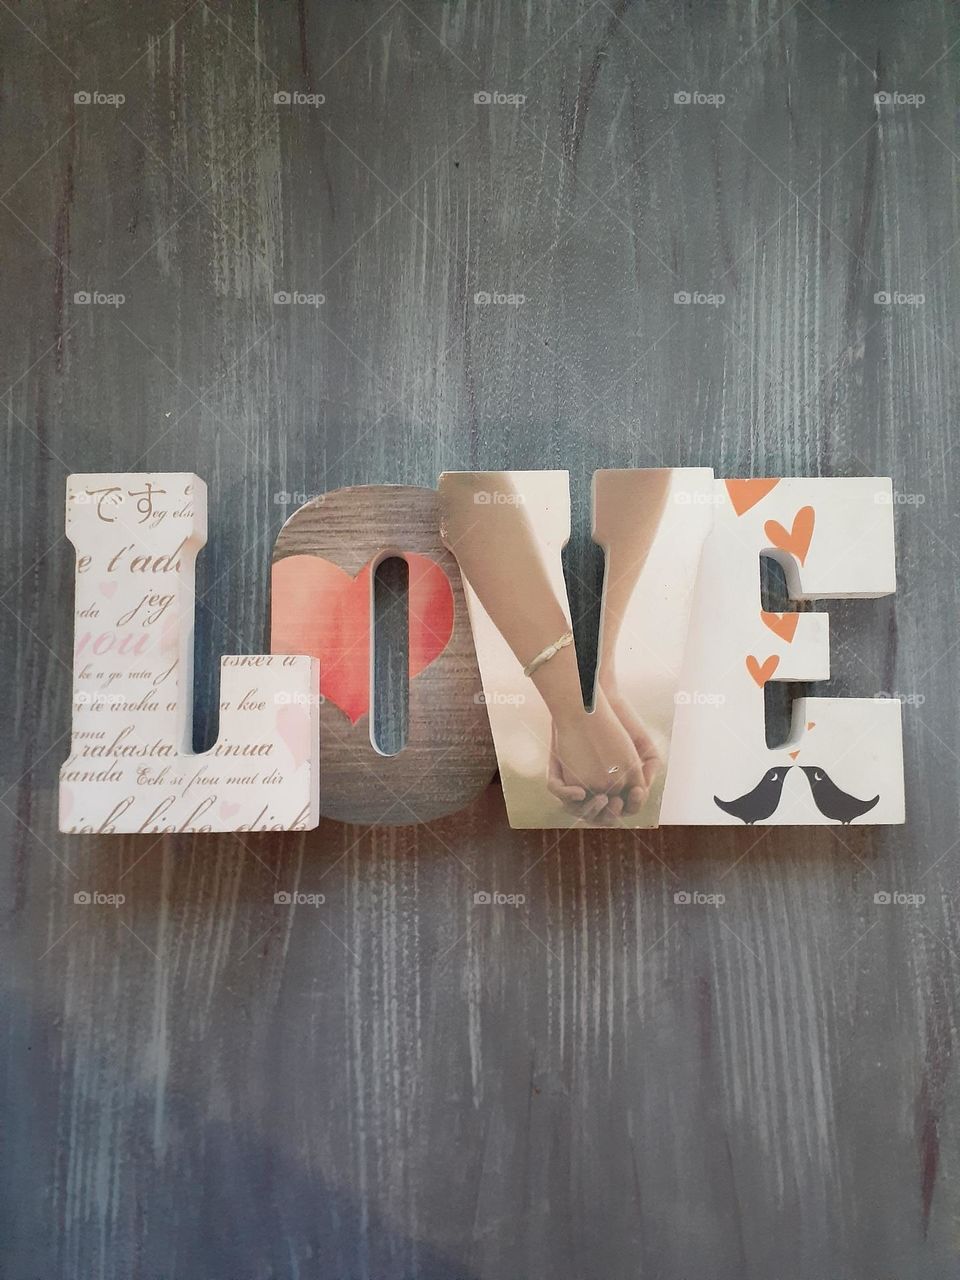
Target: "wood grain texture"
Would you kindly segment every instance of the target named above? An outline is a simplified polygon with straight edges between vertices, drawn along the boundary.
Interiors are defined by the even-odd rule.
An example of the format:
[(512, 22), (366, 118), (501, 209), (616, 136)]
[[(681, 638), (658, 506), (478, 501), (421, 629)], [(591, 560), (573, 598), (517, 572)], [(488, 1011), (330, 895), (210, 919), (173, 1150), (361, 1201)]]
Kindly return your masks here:
[[(958, 247), (955, 8), (944, 0), (667, 3), (268, 2), (91, 0), (57, 6), (26, 0), (0, 8), (3, 478), (3, 1010), (0, 1193), (4, 1277), (249, 1280), (279, 1277), (628, 1278), (947, 1278), (957, 1270), (958, 1123), (957, 560)], [(216, 654), (264, 650), (271, 546), (286, 513), (313, 495), (352, 483), (434, 484), (441, 469), (569, 467), (575, 535), (566, 559), (579, 651), (594, 648), (600, 560), (588, 537), (589, 476), (597, 466), (709, 465), (721, 475), (893, 475), (901, 590), (896, 599), (832, 605), (833, 693), (904, 695), (908, 820), (905, 829), (564, 834), (510, 832), (496, 787), (462, 815), (410, 830), (339, 826), (277, 839), (69, 839), (56, 834), (56, 779), (69, 728), (72, 556), (62, 532), (67, 471), (195, 470), (211, 489), (210, 541), (198, 564), (198, 741), (211, 740)], [(926, 94), (922, 107), (876, 107), (877, 89)], [(123, 892), (118, 910), (75, 905), (77, 891)], [(721, 908), (682, 906), (673, 895), (693, 888), (726, 896)], [(475, 892), (523, 893), (523, 907), (475, 907)], [(278, 90), (326, 95), (323, 107), (273, 104)], [(674, 104), (678, 91), (726, 95), (722, 107)], [(526, 95), (523, 106), (474, 104), (477, 91)], [(875, 303), (882, 290), (925, 294), (922, 306)], [(323, 907), (279, 905), (274, 895), (322, 892)], [(524, 294), (522, 305), (475, 305), (476, 292)], [(323, 305), (273, 303), (278, 291), (325, 294)], [(125, 294), (122, 306), (74, 302), (83, 290)], [(724, 294), (722, 306), (674, 303), (682, 291)], [(119, 108), (73, 101), (92, 90), (127, 96)], [(874, 902), (892, 891), (926, 894), (919, 907)]]
[[(312, 499), (297, 510), (282, 527), (273, 550), (270, 653), (305, 653), (320, 660), (323, 701), (320, 706), (321, 813), (326, 817), (366, 826), (410, 826), (459, 812), (484, 792), (498, 768), (457, 560), (440, 540), (440, 496), (435, 488), (378, 485), (347, 488)], [(404, 748), (388, 756), (372, 744), (371, 723), (378, 708), (362, 705), (365, 693), (377, 690), (373, 655), (383, 640), (374, 635), (374, 568), (393, 556), (410, 556), (407, 594), (385, 604), (380, 613), (384, 624), (403, 606), (420, 642), (410, 639)], [(321, 562), (322, 579), (311, 578), (314, 556)], [(390, 666), (381, 674), (381, 688), (392, 683)], [(295, 559), (294, 580), (283, 576), (290, 560)], [(313, 599), (299, 586), (313, 581)], [(414, 651), (420, 654), (416, 672), (412, 671)], [(359, 620), (359, 637), (350, 623)]]

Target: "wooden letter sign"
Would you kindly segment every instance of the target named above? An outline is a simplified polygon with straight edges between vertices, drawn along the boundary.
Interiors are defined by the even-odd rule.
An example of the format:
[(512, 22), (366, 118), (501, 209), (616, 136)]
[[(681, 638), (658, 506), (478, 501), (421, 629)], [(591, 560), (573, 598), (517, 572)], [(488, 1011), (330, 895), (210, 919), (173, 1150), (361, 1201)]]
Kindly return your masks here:
[[(81, 475), (67, 482), (67, 532), (77, 551), (72, 751), (61, 772), (60, 823), (67, 833), (309, 830), (323, 814), (341, 821), (402, 826), (462, 810), (487, 784), (497, 763), (511, 826), (533, 828), (898, 823), (905, 817), (900, 703), (883, 697), (795, 699), (790, 739), (774, 750), (766, 747), (764, 688), (770, 680), (821, 681), (830, 676), (828, 618), (824, 612), (765, 612), (760, 597), (760, 556), (780, 561), (793, 599), (878, 597), (895, 591), (892, 484), (884, 478), (718, 480), (710, 468), (597, 471), (593, 491), (593, 535), (605, 552), (598, 669), (590, 711), (583, 704), (561, 553), (570, 529), (568, 475), (561, 471), (444, 473), (437, 489), (365, 485), (321, 495), (293, 514), (274, 548), (272, 654), (221, 659), (220, 740), (203, 755), (191, 752), (195, 560), (206, 539), (206, 490), (199, 478), (181, 474)], [(377, 563), (391, 554), (409, 566), (409, 741), (402, 751), (386, 757), (372, 740), (372, 584)]]

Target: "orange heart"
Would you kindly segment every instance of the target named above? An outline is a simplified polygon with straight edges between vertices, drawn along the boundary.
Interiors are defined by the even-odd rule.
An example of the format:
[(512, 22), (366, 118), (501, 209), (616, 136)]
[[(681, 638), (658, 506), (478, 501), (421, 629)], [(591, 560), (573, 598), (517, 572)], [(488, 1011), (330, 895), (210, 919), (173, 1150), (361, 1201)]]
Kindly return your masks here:
[[(368, 562), (354, 578), (329, 560), (310, 555), (292, 555), (273, 563), (271, 649), (272, 653), (303, 654), (320, 659), (320, 693), (340, 708), (353, 724), (369, 711), (371, 682), (372, 579), (373, 561)], [(412, 553), (404, 556), (408, 566), (408, 640), (410, 680), (417, 676), (443, 652), (452, 635), (454, 612), (452, 589), (444, 570), (430, 558)]]
[(807, 723), (806, 727), (808, 731), (811, 730), (816, 727), (814, 722), (807, 722)]
[(789, 533), (779, 522), (772, 520), (766, 522), (764, 527), (765, 534), (773, 546), (794, 555), (802, 566), (808, 552), (814, 529), (815, 519), (814, 507), (807, 506), (800, 509), (794, 517), (792, 528)]
[(796, 760), (800, 753), (799, 749), (788, 753), (791, 759)]
[(766, 682), (770, 679), (777, 668), (780, 660), (778, 655), (769, 655), (762, 664), (754, 655), (748, 655), (745, 659), (747, 670), (757, 685), (762, 688)]
[(731, 501), (738, 518), (762, 500), (779, 482), (779, 478), (765, 479), (745, 479), (726, 480), (725, 484)]
[(788, 643), (793, 641), (797, 629), (800, 613), (792, 612), (778, 613), (761, 611), (761, 619), (773, 632)]

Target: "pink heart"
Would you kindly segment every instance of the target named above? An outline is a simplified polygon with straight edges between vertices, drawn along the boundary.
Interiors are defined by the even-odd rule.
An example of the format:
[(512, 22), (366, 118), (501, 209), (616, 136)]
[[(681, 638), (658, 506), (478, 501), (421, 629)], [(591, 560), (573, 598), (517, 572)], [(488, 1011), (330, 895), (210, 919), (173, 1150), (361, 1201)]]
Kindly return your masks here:
[(236, 814), (240, 808), (240, 803), (223, 801), (220, 806), (220, 814), (224, 819), (229, 818)]
[[(370, 685), (371, 580), (374, 563), (371, 559), (354, 578), (332, 562), (317, 556), (301, 554), (275, 561), (272, 571), (272, 653), (309, 655), (321, 660), (320, 693), (340, 708), (353, 724), (369, 711)], [(405, 555), (409, 571), (408, 596), (408, 634), (409, 676), (411, 681), (437, 659), (451, 640), (454, 618), (453, 592), (444, 569), (429, 557), (411, 553)]]
[(311, 741), (311, 727), (309, 710), (306, 706), (289, 704), (279, 707), (276, 716), (276, 725), (281, 738), (290, 752), (293, 759), (294, 769), (298, 769), (309, 758)]
[(108, 599), (113, 597), (116, 593), (119, 584), (116, 579), (109, 581), (100, 582), (99, 588), (101, 596)]

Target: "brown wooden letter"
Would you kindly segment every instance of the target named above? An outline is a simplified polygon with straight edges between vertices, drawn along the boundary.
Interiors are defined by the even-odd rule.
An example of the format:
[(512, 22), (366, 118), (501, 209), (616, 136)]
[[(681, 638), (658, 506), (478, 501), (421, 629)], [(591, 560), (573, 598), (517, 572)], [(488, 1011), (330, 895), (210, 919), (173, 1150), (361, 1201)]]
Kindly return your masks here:
[[(321, 717), (321, 814), (345, 822), (397, 825), (425, 822), (461, 810), (489, 784), (497, 766), (457, 561), (440, 540), (437, 490), (403, 485), (347, 487), (319, 496), (297, 510), (280, 531), (273, 553), (271, 650), (275, 654), (306, 654), (320, 659)], [(409, 720), (406, 746), (394, 755), (382, 755), (372, 740), (373, 642), (373, 583), (377, 564), (393, 555), (404, 559), (408, 565), (409, 677)]]

